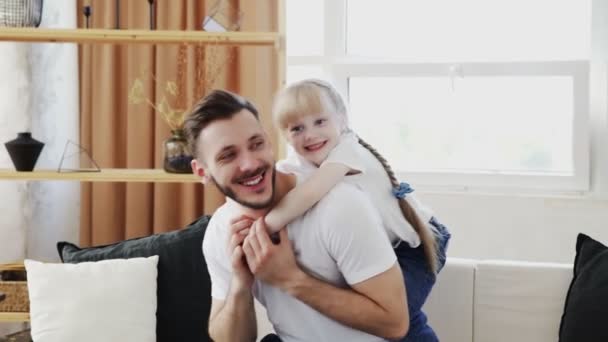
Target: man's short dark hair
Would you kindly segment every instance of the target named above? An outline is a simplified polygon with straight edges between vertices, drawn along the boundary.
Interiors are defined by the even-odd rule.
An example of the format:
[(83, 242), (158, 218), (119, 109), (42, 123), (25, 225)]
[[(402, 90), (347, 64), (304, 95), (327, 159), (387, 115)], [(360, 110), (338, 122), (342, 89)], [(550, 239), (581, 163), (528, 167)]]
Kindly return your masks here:
[(184, 125), (184, 129), (191, 151), (196, 159), (197, 153), (197, 148), (196, 143), (201, 132), (206, 126), (215, 121), (220, 120), (224, 120), (232, 118), (235, 114), (245, 109), (249, 110), (259, 121), (258, 112), (253, 104), (243, 97), (228, 91), (222, 90), (213, 90), (199, 102), (185, 120)]

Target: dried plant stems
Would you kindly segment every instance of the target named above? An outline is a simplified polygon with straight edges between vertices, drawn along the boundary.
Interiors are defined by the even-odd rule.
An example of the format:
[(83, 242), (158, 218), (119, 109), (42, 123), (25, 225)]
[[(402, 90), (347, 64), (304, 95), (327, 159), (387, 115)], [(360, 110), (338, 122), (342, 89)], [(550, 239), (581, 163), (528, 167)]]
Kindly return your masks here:
[[(188, 111), (188, 107), (193, 105), (209, 91), (213, 88), (229, 63), (234, 59), (234, 55), (230, 49), (227, 53), (222, 53), (226, 47), (222, 47), (216, 44), (200, 43), (195, 46), (193, 57), (193, 66), (189, 62), (187, 44), (180, 44), (177, 53), (177, 68), (175, 81), (167, 80), (159, 101), (155, 103), (145, 95), (143, 82), (148, 74), (156, 85), (160, 83), (154, 73), (147, 73), (143, 70), (141, 76), (136, 78), (129, 92), (129, 102), (133, 104), (145, 103), (150, 106), (156, 111), (172, 130), (181, 129)], [(194, 84), (191, 92), (188, 91), (188, 72), (192, 68), (194, 75)]]

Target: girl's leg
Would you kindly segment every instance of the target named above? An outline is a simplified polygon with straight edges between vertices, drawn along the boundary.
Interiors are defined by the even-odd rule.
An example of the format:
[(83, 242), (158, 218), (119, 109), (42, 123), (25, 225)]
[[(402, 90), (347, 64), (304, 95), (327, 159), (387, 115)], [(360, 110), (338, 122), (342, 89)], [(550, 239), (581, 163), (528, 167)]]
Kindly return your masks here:
[[(435, 342), (439, 341), (433, 329), (428, 325), (426, 314), (422, 311), (422, 307), (426, 301), (436, 281), (436, 275), (429, 272), (422, 245), (417, 248), (412, 248), (405, 243), (401, 243), (395, 250), (403, 274), (406, 287), (408, 302), (408, 306), (410, 317), (410, 328), (408, 334), (400, 342)], [(438, 234), (437, 238), (438, 246), (439, 265), (438, 272), (442, 269), (445, 264), (448, 242), (451, 236), (446, 227), (441, 224), (433, 217), (430, 222), (436, 229)]]

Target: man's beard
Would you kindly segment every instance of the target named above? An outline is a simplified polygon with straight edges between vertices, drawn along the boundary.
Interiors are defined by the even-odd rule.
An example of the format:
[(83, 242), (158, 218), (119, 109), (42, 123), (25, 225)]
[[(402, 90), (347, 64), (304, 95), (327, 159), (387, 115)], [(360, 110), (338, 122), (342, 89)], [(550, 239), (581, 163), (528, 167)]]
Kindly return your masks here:
[[(271, 188), (271, 194), (268, 200), (261, 203), (248, 202), (242, 199), (237, 196), (235, 191), (228, 185), (224, 186), (218, 182), (211, 175), (211, 179), (216, 186), (222, 194), (240, 204), (251, 209), (257, 210), (269, 208), (272, 203), (274, 198), (275, 186), (275, 179), (276, 173), (274, 167), (264, 166), (259, 168), (245, 176), (241, 176), (240, 178), (249, 178), (249, 175), (254, 175), (262, 172), (271, 172), (271, 180), (270, 184)], [(268, 177), (267, 173), (264, 177)], [(266, 168), (266, 171), (262, 170)]]

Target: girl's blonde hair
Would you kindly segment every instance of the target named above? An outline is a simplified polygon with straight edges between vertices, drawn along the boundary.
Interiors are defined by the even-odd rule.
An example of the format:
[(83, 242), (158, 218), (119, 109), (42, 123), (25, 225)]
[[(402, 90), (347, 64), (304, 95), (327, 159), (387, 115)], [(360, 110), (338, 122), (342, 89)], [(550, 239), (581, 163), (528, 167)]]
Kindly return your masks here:
[[(308, 79), (291, 84), (276, 95), (273, 111), (274, 119), (280, 129), (284, 129), (295, 119), (308, 115), (318, 113), (324, 113), (337, 114), (343, 125), (343, 130), (348, 130), (347, 111), (344, 101), (335, 88), (325, 81), (314, 79)], [(435, 233), (430, 226), (424, 223), (406, 198), (396, 199), (405, 218), (418, 234), (421, 240), (428, 266), (431, 272), (436, 273), (438, 267), (437, 244)], [(386, 159), (374, 148), (359, 137), (359, 143), (364, 147), (382, 164), (393, 187), (398, 187), (400, 183)]]
[(280, 91), (275, 98), (273, 109), (273, 117), (275, 122), (280, 129), (284, 130), (290, 122), (308, 115), (322, 113), (336, 115), (342, 128), (348, 127), (346, 113), (346, 107), (341, 97), (338, 93), (331, 85), (324, 81), (316, 79), (306, 79), (292, 84)]

